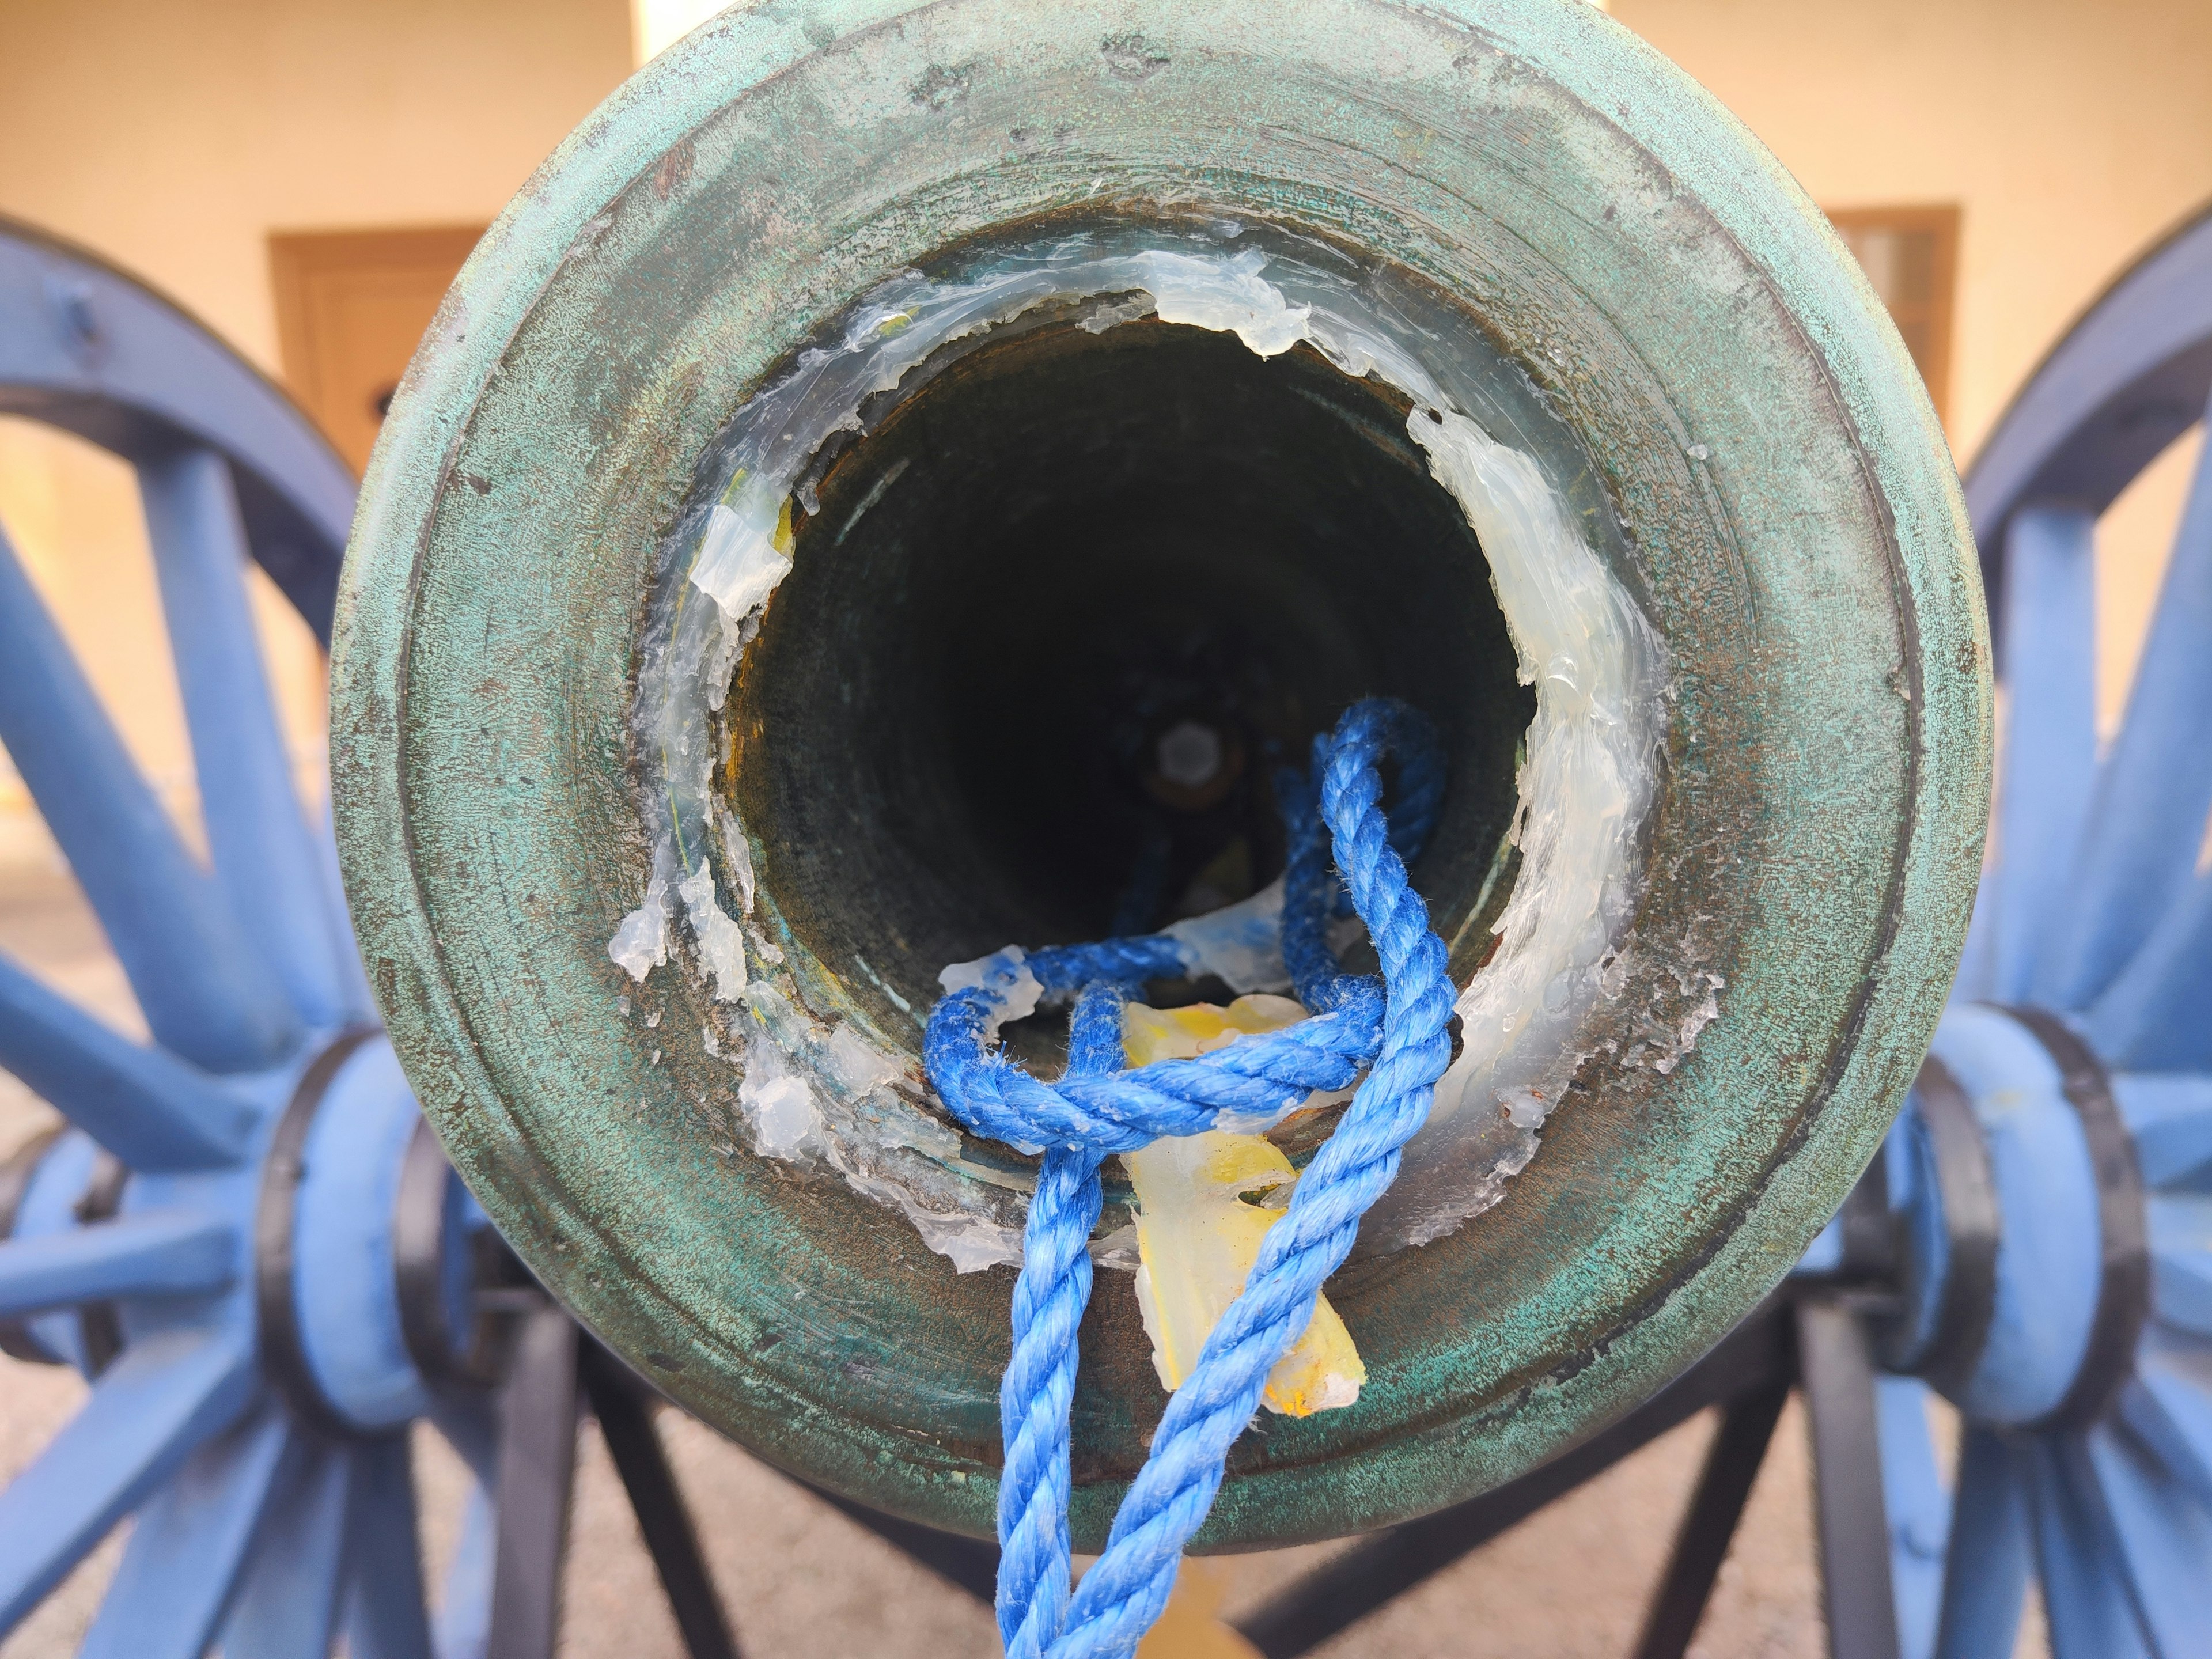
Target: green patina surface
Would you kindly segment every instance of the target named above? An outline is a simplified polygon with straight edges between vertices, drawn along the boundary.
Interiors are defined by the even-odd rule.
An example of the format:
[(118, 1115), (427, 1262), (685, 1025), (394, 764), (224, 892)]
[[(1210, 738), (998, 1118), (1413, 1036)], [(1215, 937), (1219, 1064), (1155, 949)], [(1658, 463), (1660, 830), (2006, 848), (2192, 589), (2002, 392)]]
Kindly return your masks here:
[[(512, 204), (464, 271), (400, 392), (372, 466), (344, 580), (334, 665), (333, 763), (348, 886), (374, 982), (415, 1085), (457, 1164), (526, 1259), (598, 1332), (688, 1407), (779, 1462), (873, 1504), (936, 1523), (988, 1531), (1008, 1272), (957, 1276), (890, 1210), (741, 1151), (719, 1106), (735, 1075), (700, 1046), (704, 987), (683, 963), (634, 992), (604, 947), (647, 880), (627, 734), (637, 633), (657, 544), (692, 488), (701, 452), (767, 369), (884, 274), (993, 228), (1057, 212), (1227, 210), (1314, 229), (1419, 273), (1475, 314), (1588, 447), (1621, 528), (1613, 556), (1669, 645), (1677, 689), (1644, 902), (1618, 1007), (1600, 1012), (1577, 1090), (1501, 1205), (1438, 1243), (1354, 1265), (1331, 1288), (1371, 1371), (1358, 1406), (1246, 1437), (1206, 1538), (1221, 1547), (1331, 1535), (1429, 1510), (1507, 1480), (1613, 1419), (1698, 1356), (1783, 1275), (1869, 1158), (1917, 1063), (1950, 981), (1977, 877), (1988, 786), (1989, 659), (1966, 520), (1941, 434), (1893, 330), (1815, 210), (1758, 144), (1686, 78), (1578, 0), (1397, 5), (1367, 0), (1049, 5), (953, 0), (939, 5), (769, 4), (721, 21), (656, 61), (588, 120)], [(1078, 1545), (1095, 1547), (1160, 1406), (1122, 1276), (1105, 1273), (1087, 1330), (1077, 1430)], [(1665, 1075), (1617, 1059), (1670, 993), (1655, 976), (1692, 956), (1725, 978), (1717, 1018)]]

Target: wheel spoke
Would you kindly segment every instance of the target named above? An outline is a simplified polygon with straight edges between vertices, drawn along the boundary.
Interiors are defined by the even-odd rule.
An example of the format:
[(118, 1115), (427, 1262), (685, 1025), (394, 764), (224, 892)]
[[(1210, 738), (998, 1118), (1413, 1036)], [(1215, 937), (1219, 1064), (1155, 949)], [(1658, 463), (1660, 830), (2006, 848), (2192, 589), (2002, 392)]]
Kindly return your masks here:
[(1822, 1580), (1822, 1601), (1832, 1647), (1838, 1652), (1880, 1659), (1899, 1653), (1895, 1594), (1892, 1587), (1889, 1528), (1883, 1492), (1875, 1378), (1865, 1328), (1857, 1314), (1838, 1304), (1808, 1298), (1796, 1309), (1800, 1371), (1813, 1447), (1814, 1502)]
[(1941, 1479), (1927, 1416), (1928, 1388), (1915, 1379), (1882, 1376), (1876, 1382), (1882, 1486), (1890, 1534), (1893, 1588), (1897, 1600), (1899, 1645), (1903, 1659), (1927, 1659), (1933, 1652), (1941, 1607), (1944, 1553), (1949, 1526), (1950, 1500)]
[(2154, 1659), (2124, 1583), (2124, 1564), (2118, 1540), (2078, 1443), (2050, 1436), (2033, 1444), (2025, 1455), (2030, 1467), (2038, 1564), (2052, 1651), (2062, 1656), (2095, 1656), (2095, 1659)]
[(488, 1643), (496, 1542), (495, 1510), (489, 1490), (480, 1485), (473, 1487), (467, 1499), (455, 1553), (446, 1574), (434, 1626), (434, 1645), (437, 1659), (484, 1659)]
[(290, 1430), (283, 1410), (270, 1404), (198, 1451), (141, 1510), (133, 1524), (128, 1547), (79, 1655), (79, 1659), (199, 1659), (213, 1638), (237, 1590), (245, 1561), (267, 1504)]
[(524, 1318), (516, 1337), (512, 1365), (502, 1395), (495, 1506), (497, 1522), (490, 1623), (487, 1645), (489, 1659), (553, 1659), (561, 1598), (561, 1577), (574, 1475), (579, 1401), (578, 1328), (565, 1311), (549, 1306)]
[(0, 1497), (0, 1636), (11, 1630), (129, 1510), (168, 1477), (198, 1444), (236, 1419), (255, 1389), (255, 1368), (251, 1351), (235, 1334), (173, 1331), (135, 1340), (98, 1380), (85, 1407)]
[(178, 678), (193, 749), (203, 819), (218, 879), (244, 929), (310, 1024), (340, 1024), (346, 1012), (336, 946), (341, 943), (331, 931), (318, 865), (267, 680), (245, 581), (250, 555), (228, 463), (210, 449), (194, 449), (139, 465), (138, 479)]
[(2008, 704), (2003, 750), (1998, 771), (1997, 848), (1992, 938), (1995, 997), (2008, 1003), (2026, 998), (2045, 958), (2044, 937), (2079, 843), (2096, 764), (2094, 518), (2079, 509), (2038, 506), (2016, 514), (2008, 532), (2002, 646)]
[(1941, 1659), (2011, 1659), (2028, 1579), (2031, 1542), (2026, 1476), (2017, 1453), (1990, 1429), (1969, 1426), (1963, 1436), (1936, 1651)]
[(459, 1537), (442, 1583), (434, 1628), (434, 1640), (438, 1659), (484, 1659), (489, 1636), (497, 1540), (494, 1494), (497, 1481), (498, 1412), (491, 1398), (439, 1401), (432, 1407), (431, 1419), (471, 1472), (475, 1480), (465, 1504)]
[(2198, 876), (2191, 882), (2129, 962), (2093, 1004), (2087, 1022), (2094, 1044), (2116, 1064), (2145, 1071), (2202, 1068), (2212, 1064), (2212, 876)]
[(134, 1170), (149, 1172), (222, 1167), (239, 1162), (257, 1120), (252, 1107), (215, 1080), (163, 1051), (132, 1044), (43, 985), (5, 957), (0, 956), (0, 1066), (69, 1116), (73, 1122)]
[(15, 556), (3, 532), (0, 533), (0, 738), (98, 915), (158, 1042), (197, 1064), (218, 1072), (261, 1066), (279, 1056), (295, 1036), (295, 1023), (277, 985), (248, 950), (220, 892), (187, 854)]
[(2118, 1542), (2136, 1613), (2156, 1652), (2165, 1656), (2201, 1651), (2212, 1638), (2212, 1513), (2193, 1499), (2195, 1496), (2109, 1425), (2094, 1426), (2076, 1455), (2086, 1463), (2080, 1478), (2093, 1479), (2109, 1527)]
[(328, 1652), (336, 1628), (343, 1569), (352, 1461), (350, 1449), (295, 1431), (257, 1538), (244, 1589), (225, 1628), (221, 1646), (225, 1659), (319, 1659)]
[(235, 1276), (239, 1241), (232, 1227), (220, 1218), (188, 1211), (145, 1212), (35, 1237), (0, 1243), (0, 1318), (16, 1319), (76, 1304), (134, 1296), (206, 1293), (222, 1289)]
[(1634, 1650), (1635, 1659), (1680, 1659), (1687, 1652), (1706, 1609), (1790, 1392), (1786, 1382), (1729, 1401), (1723, 1408), (1688, 1508), (1676, 1531), (1671, 1555), (1647, 1611), (1643, 1630)]
[(2121, 1073), (2112, 1077), (2114, 1095), (2134, 1144), (2143, 1182), (2149, 1188), (2178, 1184), (2212, 1164), (2212, 1075), (2181, 1073)]
[(2147, 1203), (2152, 1260), (2153, 1306), (2156, 1317), (2166, 1325), (2201, 1337), (2212, 1338), (2212, 1197), (2177, 1194), (2153, 1194)]
[(2212, 802), (2212, 744), (2206, 741), (2206, 712), (2212, 705), (2212, 441), (2200, 455), (2151, 627), (2142, 653), (2123, 722), (2103, 768), (2085, 836), (2085, 854), (2064, 898), (2052, 960), (2057, 972), (2043, 987), (2045, 1000), (2069, 1009), (2085, 1006), (2111, 983), (2155, 927), (2192, 873)]
[(1995, 893), (1998, 884), (1994, 875), (1985, 869), (1975, 896), (1967, 935), (1952, 993), (1952, 1000), (1960, 1002), (1986, 1000), (1996, 995), (1996, 951), (1992, 936), (1996, 924)]
[(496, 1403), (489, 1396), (457, 1400), (440, 1396), (434, 1399), (429, 1413), (431, 1421), (471, 1472), (478, 1485), (489, 1491), (495, 1486), (500, 1424)]
[(433, 1652), (422, 1580), (416, 1504), (409, 1442), (403, 1433), (355, 1449), (354, 1504), (348, 1552), (350, 1577), (347, 1617), (348, 1648), (350, 1659), (430, 1659)]
[(696, 1534), (651, 1416), (648, 1392), (605, 1350), (593, 1342), (582, 1351), (581, 1373), (589, 1401), (632, 1507), (641, 1535), (655, 1566), (690, 1659), (738, 1659), (738, 1650), (697, 1540)]
[(2136, 1374), (2121, 1395), (2120, 1413), (2130, 1431), (2155, 1452), (2173, 1476), (2194, 1493), (2199, 1504), (2212, 1512), (2212, 1394), (2203, 1378), (2183, 1375), (2172, 1368), (2154, 1342), (2140, 1358)]

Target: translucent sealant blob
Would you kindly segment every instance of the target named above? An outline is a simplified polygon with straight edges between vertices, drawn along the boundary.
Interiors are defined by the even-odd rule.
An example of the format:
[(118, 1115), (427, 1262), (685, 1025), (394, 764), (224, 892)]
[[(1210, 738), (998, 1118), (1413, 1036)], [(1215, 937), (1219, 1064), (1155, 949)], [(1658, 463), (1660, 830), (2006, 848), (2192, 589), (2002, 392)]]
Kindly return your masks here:
[[(1626, 929), (1639, 885), (1635, 841), (1656, 785), (1667, 680), (1663, 647), (1622, 585), (1593, 551), (1530, 457), (1493, 441), (1467, 416), (1448, 409), (1416, 407), (1408, 432), (1428, 453), (1433, 474), (1465, 511), (1490, 563), (1492, 583), (1517, 653), (1517, 678), (1535, 688), (1537, 708), (1527, 737), (1514, 830), (1522, 866), (1495, 928), (1498, 947), (1457, 998), (1462, 1051), (1439, 1085), (1428, 1125), (1407, 1150), (1398, 1182), (1372, 1215), (1374, 1231), (1411, 1243), (1439, 1237), (1495, 1200), (1501, 1182), (1534, 1155), (1536, 1130), (1561, 1099), (1581, 1059), (1573, 1035), (1604, 990), (1605, 969)], [(1465, 1155), (1472, 1142), (1509, 1140), (1473, 1181)], [(1697, 1034), (1685, 1024), (1684, 1048)]]
[(718, 904), (712, 868), (704, 862), (678, 885), (679, 895), (683, 897), (702, 963), (714, 976), (715, 1000), (726, 1002), (736, 1002), (747, 983), (748, 976), (740, 927)]
[(1024, 1202), (1010, 1182), (980, 1188), (961, 1162), (961, 1134), (905, 1099), (900, 1085), (917, 1086), (908, 1067), (843, 1024), (828, 1029), (771, 984), (750, 983), (735, 1023), (744, 1033), (744, 1048), (726, 1056), (732, 1062), (734, 1101), (748, 1145), (757, 1154), (822, 1171), (905, 1216), (927, 1246), (964, 1273), (1020, 1261)]
[(1289, 991), (1292, 983), (1281, 950), (1285, 884), (1279, 877), (1246, 898), (1206, 914), (1172, 923), (1161, 931), (1176, 940), (1185, 969), (1192, 978), (1216, 975), (1238, 993)]
[[(922, 1109), (920, 1070), (843, 1024), (820, 1020), (779, 987), (789, 966), (759, 927), (736, 922), (700, 878), (717, 855), (742, 917), (754, 911), (754, 860), (747, 834), (712, 787), (717, 726), (738, 661), (793, 561), (793, 516), (815, 507), (808, 469), (838, 434), (866, 434), (861, 410), (933, 358), (1042, 307), (1069, 307), (1077, 326), (1096, 333), (1143, 317), (1234, 335), (1263, 358), (1306, 342), (1347, 376), (1378, 378), (1413, 401), (1409, 430), (1474, 527), (1536, 708), (1519, 782), (1520, 875), (1498, 927), (1499, 948), (1458, 999), (1466, 1042), (1392, 1193), (1369, 1216), (1363, 1243), (1383, 1248), (1437, 1237), (1496, 1200), (1504, 1179), (1526, 1165), (1578, 1061), (1572, 1041), (1622, 943), (1636, 890), (1636, 833), (1653, 793), (1664, 722), (1664, 653), (1627, 591), (1591, 547), (1537, 459), (1496, 437), (1553, 420), (1523, 375), (1513, 398), (1466, 367), (1468, 343), (1410, 321), (1401, 299), (1334, 252), (1219, 222), (1206, 227), (1098, 228), (987, 253), (953, 276), (899, 271), (855, 305), (842, 329), (805, 351), (737, 413), (709, 457), (708, 486), (668, 535), (642, 641), (634, 726), (653, 855), (649, 887), (610, 942), (610, 954), (638, 980), (670, 960), (680, 897), (698, 971), (712, 976), (727, 1026), (719, 1047), (744, 1072), (732, 1092), (757, 1152), (821, 1164), (908, 1216), (927, 1243), (965, 1271), (1018, 1260), (1027, 1178), (963, 1155), (960, 1136)], [(1238, 991), (1282, 990), (1279, 887), (1171, 929), (1194, 972), (1218, 973)], [(852, 1089), (856, 1042), (881, 1061), (860, 1069), (905, 1081)], [(1021, 975), (1018, 952), (1002, 951), (973, 970)]]
[(1002, 1025), (1025, 1018), (1036, 1012), (1043, 999), (1044, 988), (1028, 965), (1025, 951), (1018, 945), (1009, 945), (990, 956), (970, 962), (951, 964), (939, 973), (939, 985), (947, 994), (967, 989), (988, 987), (993, 994), (992, 1008), (984, 1023), (988, 1034), (994, 1038)]

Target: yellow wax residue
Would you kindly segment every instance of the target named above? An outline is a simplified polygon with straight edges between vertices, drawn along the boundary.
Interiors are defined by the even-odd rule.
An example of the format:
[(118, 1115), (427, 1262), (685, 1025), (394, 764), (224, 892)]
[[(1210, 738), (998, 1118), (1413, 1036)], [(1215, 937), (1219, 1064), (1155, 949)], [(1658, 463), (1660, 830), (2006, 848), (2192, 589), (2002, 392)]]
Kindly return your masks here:
[[(1140, 1263), (1135, 1288), (1158, 1373), (1170, 1392), (1188, 1376), (1207, 1336), (1244, 1285), (1267, 1231), (1278, 1220), (1297, 1176), (1282, 1152), (1261, 1136), (1218, 1132), (1164, 1139), (1122, 1158), (1134, 1187)], [(1224, 1046), (1241, 1035), (1279, 1029), (1306, 1017), (1303, 1006), (1286, 998), (1255, 994), (1239, 999), (1225, 1009), (1207, 1004), (1163, 1011), (1131, 1004), (1124, 1011), (1124, 1048), (1132, 1067), (1169, 1058), (1188, 1058)], [(1305, 1332), (1272, 1370), (1264, 1401), (1273, 1409), (1294, 1417), (1351, 1405), (1366, 1376), (1346, 1328), (1323, 1296)]]
[(787, 558), (792, 555), (795, 541), (793, 521), (793, 500), (787, 495), (780, 508), (777, 521), (771, 537), (771, 545), (775, 551)]

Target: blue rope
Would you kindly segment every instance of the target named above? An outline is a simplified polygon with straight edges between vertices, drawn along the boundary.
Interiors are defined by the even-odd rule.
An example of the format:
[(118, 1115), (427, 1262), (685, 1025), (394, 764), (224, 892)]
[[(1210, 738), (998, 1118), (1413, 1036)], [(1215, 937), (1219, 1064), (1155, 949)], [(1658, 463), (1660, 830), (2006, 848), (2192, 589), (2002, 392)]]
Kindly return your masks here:
[[(1283, 921), (1284, 959), (1310, 1018), (1193, 1059), (1123, 1070), (1122, 1006), (1150, 979), (1179, 976), (1189, 968), (1177, 940), (1158, 935), (1002, 955), (983, 984), (948, 994), (933, 1010), (924, 1042), (928, 1074), (954, 1115), (975, 1133), (1043, 1153), (1012, 1307), (1012, 1347), (1000, 1395), (1006, 1462), (1000, 1486), (998, 1620), (1009, 1659), (1126, 1659), (1168, 1602), (1183, 1547), (1205, 1519), (1222, 1481), (1227, 1451), (1257, 1410), (1270, 1370), (1307, 1327), (1322, 1284), (1350, 1251), (1360, 1217), (1395, 1177), (1401, 1148), (1424, 1122), (1449, 1056), (1448, 956), (1404, 867), (1434, 826), (1444, 788), (1441, 751), (1429, 723), (1404, 705), (1379, 699), (1356, 704), (1316, 747), (1312, 777), (1287, 774), (1277, 784), (1290, 841)], [(1102, 1208), (1099, 1169), (1105, 1157), (1214, 1127), (1218, 1115), (1278, 1118), (1316, 1091), (1347, 1088), (1366, 1069), (1347, 1111), (1296, 1184), (1284, 1217), (1267, 1231), (1253, 1271), (1169, 1404), (1146, 1460), (1116, 1516), (1104, 1554), (1070, 1595), (1069, 1416), (1078, 1363), (1077, 1333), (1092, 1284), (1088, 1242)], [(996, 1028), (1025, 969), (1051, 1000), (1074, 997), (1066, 1071), (1051, 1085), (1032, 1078), (993, 1048)], [(1343, 974), (1324, 937), (1339, 896), (1330, 866), (1333, 863), (1380, 957), (1382, 978)], [(1389, 750), (1401, 759), (1395, 819), (1382, 813), (1379, 760)]]

